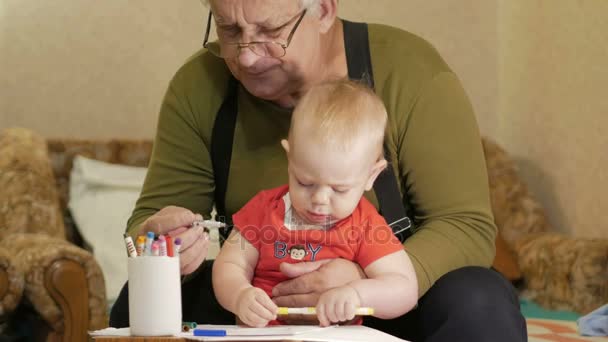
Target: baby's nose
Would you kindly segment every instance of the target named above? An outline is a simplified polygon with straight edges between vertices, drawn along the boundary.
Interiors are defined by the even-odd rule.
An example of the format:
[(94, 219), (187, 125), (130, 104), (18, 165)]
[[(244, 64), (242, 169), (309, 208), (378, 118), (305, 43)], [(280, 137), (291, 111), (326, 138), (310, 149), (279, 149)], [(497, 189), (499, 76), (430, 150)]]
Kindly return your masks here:
[(314, 193), (312, 197), (312, 201), (313, 205), (327, 205), (329, 202), (329, 196), (328, 191), (327, 191), (323, 189), (319, 189)]

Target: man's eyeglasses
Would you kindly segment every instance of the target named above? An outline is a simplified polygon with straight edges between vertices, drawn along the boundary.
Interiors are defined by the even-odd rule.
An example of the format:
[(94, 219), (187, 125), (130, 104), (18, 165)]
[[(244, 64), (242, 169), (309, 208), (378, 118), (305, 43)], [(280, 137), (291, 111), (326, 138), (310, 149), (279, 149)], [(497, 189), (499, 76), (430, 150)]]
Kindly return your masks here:
[(215, 55), (221, 58), (233, 58), (238, 56), (241, 49), (248, 48), (257, 55), (263, 57), (270, 57), (279, 58), (285, 56), (286, 50), (289, 46), (293, 36), (305, 15), (307, 10), (305, 8), (301, 13), (297, 15), (284, 24), (278, 27), (286, 26), (297, 19), (296, 23), (292, 29), (285, 43), (282, 43), (274, 41), (254, 41), (246, 43), (240, 42), (228, 42), (220, 40), (211, 42), (208, 41), (211, 28), (212, 16), (212, 10), (209, 11), (208, 20), (203, 46)]

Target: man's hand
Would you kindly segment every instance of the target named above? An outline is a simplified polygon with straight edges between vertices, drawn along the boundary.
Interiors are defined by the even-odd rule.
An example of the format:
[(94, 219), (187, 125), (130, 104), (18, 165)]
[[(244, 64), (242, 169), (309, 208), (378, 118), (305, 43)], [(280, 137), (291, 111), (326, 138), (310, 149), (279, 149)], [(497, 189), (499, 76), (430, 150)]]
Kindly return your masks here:
[(144, 235), (150, 231), (160, 235), (168, 234), (174, 238), (180, 237), (182, 241), (180, 252), (180, 270), (182, 275), (186, 275), (195, 271), (202, 263), (205, 259), (207, 255), (209, 244), (209, 235), (205, 232), (203, 227), (197, 226), (189, 229), (193, 222), (199, 220), (203, 219), (201, 215), (195, 214), (189, 210), (184, 208), (173, 206), (167, 206), (145, 220), (140, 227), (138, 235)]
[[(272, 294), (274, 302), (280, 307), (315, 307), (321, 295), (328, 290), (345, 285), (355, 280), (361, 279), (365, 279), (365, 274), (357, 264), (347, 260), (337, 259), (322, 260), (313, 262), (305, 262), (294, 264), (284, 263), (280, 265), (281, 272), (292, 279), (283, 282), (274, 287)], [(280, 319), (289, 324), (315, 324), (317, 317), (308, 315), (290, 315)]]

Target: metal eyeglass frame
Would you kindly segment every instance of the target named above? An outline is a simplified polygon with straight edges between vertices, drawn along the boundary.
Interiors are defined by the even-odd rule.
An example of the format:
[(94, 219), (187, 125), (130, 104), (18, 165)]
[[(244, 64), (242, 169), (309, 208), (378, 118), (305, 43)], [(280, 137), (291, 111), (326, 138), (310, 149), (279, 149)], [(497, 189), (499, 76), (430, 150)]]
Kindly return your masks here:
[[(251, 47), (255, 45), (271, 43), (280, 46), (283, 50), (283, 54), (279, 56), (273, 56), (276, 58), (280, 58), (286, 55), (286, 50), (289, 46), (294, 35), (296, 31), (304, 17), (308, 9), (304, 9), (301, 13), (295, 16), (291, 19), (281, 26), (287, 26), (297, 18), (297, 22), (292, 29), (287, 39), (286, 43), (281, 43), (274, 41), (256, 41), (245, 43), (238, 42), (236, 43), (227, 43), (225, 44), (236, 45), (237, 47), (237, 55), (229, 57), (225, 57), (221, 56), (221, 49), (219, 53), (216, 53), (209, 48), (209, 36), (211, 28), (212, 15), (212, 10), (209, 11), (207, 26), (205, 35), (203, 45), (206, 48), (215, 55), (221, 58), (230, 58), (238, 56), (242, 48), (248, 48), (254, 53), (259, 56)], [(266, 57), (265, 55), (260, 57)]]

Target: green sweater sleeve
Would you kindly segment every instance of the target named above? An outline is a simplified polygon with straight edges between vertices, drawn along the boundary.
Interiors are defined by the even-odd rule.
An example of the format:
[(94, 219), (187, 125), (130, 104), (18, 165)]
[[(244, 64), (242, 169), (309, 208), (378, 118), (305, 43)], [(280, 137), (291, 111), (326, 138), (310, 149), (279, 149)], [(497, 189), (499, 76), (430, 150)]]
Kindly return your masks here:
[(214, 69), (204, 65), (205, 58), (194, 58), (180, 69), (171, 82), (166, 93), (161, 106), (151, 159), (142, 191), (127, 225), (128, 232), (133, 235), (145, 219), (167, 206), (179, 206), (204, 215), (210, 214), (213, 203), (214, 180), (209, 151), (211, 131), (214, 115), (209, 114), (216, 111), (222, 96), (216, 89), (223, 89), (221, 86), (212, 87), (213, 82), (220, 85), (226, 80), (218, 78), (221, 73), (205, 76), (206, 70)]
[(415, 100), (401, 137), (398, 152), (399, 168), (402, 185), (416, 210), (416, 219), (422, 223), (415, 234), (405, 242), (405, 248), (412, 259), (419, 282), (420, 297), (444, 274), (460, 267), (474, 265), (488, 267), (493, 260), (496, 230), (490, 205), (488, 181), (481, 141), (472, 107), (456, 76), (448, 70), (437, 74), (423, 85)]

